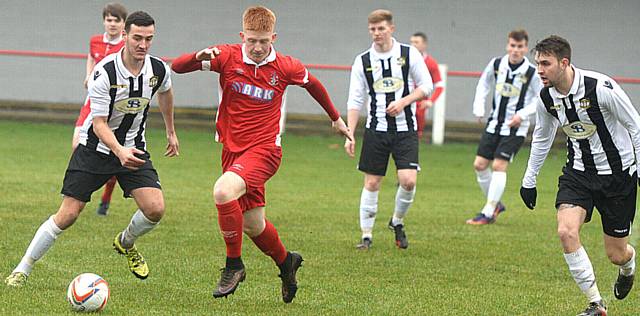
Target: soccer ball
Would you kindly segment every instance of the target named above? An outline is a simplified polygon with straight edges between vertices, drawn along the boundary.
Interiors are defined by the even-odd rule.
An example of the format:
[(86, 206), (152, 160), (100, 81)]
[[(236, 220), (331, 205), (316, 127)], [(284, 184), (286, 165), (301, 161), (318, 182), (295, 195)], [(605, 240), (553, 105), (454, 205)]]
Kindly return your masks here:
[(94, 312), (101, 311), (105, 307), (110, 296), (110, 292), (108, 284), (102, 277), (92, 273), (83, 273), (74, 278), (68, 286), (67, 295), (67, 300), (70, 304), (73, 310), (80, 312)]

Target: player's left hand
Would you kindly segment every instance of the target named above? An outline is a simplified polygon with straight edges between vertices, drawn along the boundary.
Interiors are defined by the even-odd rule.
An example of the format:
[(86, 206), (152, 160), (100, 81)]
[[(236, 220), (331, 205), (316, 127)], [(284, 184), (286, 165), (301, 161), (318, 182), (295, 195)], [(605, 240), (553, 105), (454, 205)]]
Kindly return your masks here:
[(520, 187), (520, 195), (525, 204), (528, 208), (532, 210), (535, 208), (537, 196), (537, 190), (535, 187), (531, 188)]
[(332, 127), (347, 138), (347, 139), (352, 140), (351, 133), (349, 129), (341, 117), (334, 121), (332, 121)]
[(390, 103), (386, 110), (386, 113), (393, 117), (394, 117), (400, 114), (404, 109), (406, 105), (401, 101), (403, 100), (395, 100)]
[(519, 127), (522, 121), (522, 118), (517, 114), (515, 114), (512, 118), (510, 122), (509, 120), (508, 127), (512, 128), (513, 127)]
[(419, 101), (418, 108), (419, 106), (419, 110), (429, 109), (433, 107), (433, 102), (430, 100), (425, 100), (420, 102)]
[(179, 156), (179, 144), (177, 136), (174, 131), (171, 133), (167, 133), (167, 137), (168, 143), (166, 147), (166, 151), (164, 154), (165, 156), (170, 157)]

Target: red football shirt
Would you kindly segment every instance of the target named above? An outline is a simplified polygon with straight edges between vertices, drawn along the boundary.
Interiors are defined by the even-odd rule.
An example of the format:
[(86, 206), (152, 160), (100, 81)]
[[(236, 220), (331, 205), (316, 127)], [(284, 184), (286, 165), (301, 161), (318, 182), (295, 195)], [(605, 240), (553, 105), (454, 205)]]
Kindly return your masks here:
[(172, 67), (176, 69), (198, 69), (214, 71), (220, 73), (219, 82), (222, 89), (222, 96), (219, 106), (216, 119), (217, 140), (223, 144), (226, 149), (232, 152), (240, 152), (257, 145), (271, 145), (280, 146), (280, 136), (281, 132), (280, 121), (283, 102), (283, 95), (287, 86), (292, 85), (302, 86), (308, 82), (309, 73), (299, 60), (276, 52), (272, 46), (270, 56), (258, 65), (245, 54), (242, 44), (216, 45), (221, 54), (211, 61), (196, 61), (195, 53), (181, 56), (174, 61)]
[(431, 76), (433, 84), (435, 89), (431, 95), (428, 99), (435, 103), (437, 99), (443, 90), (443, 84), (439, 82), (441, 82), (441, 76), (438, 65), (437, 61), (430, 55), (426, 54), (424, 58), (424, 61), (427, 66), (429, 72)]
[(107, 39), (105, 34), (98, 34), (100, 35), (95, 35), (90, 38), (90, 54), (94, 59), (96, 63), (100, 62), (103, 58), (111, 54), (119, 51), (124, 45), (124, 41), (122, 38), (117, 42), (109, 42)]

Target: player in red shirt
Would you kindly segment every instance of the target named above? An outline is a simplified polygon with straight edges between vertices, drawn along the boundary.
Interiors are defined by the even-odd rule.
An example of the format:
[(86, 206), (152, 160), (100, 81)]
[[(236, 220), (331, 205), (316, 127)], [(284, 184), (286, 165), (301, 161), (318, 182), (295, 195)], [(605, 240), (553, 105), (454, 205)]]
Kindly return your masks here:
[[(102, 60), (106, 56), (119, 51), (124, 45), (123, 34), (127, 12), (126, 8), (122, 5), (117, 3), (109, 3), (103, 9), (102, 15), (105, 32), (91, 37), (89, 45), (90, 51), (87, 56), (86, 70), (86, 74), (83, 87), (87, 88), (87, 84), (89, 79), (92, 74), (94, 66)], [(97, 210), (97, 214), (102, 215), (107, 215), (108, 210), (112, 195), (116, 182), (116, 178), (112, 177), (105, 185), (105, 189), (102, 196), (100, 205)], [(76, 121), (72, 142), (72, 148), (74, 151), (78, 144), (79, 131), (90, 112), (90, 101), (88, 95)]]
[(223, 175), (218, 178), (214, 186), (213, 193), (218, 213), (218, 223), (226, 245), (226, 265), (221, 274), (221, 278), (212, 295), (217, 298), (232, 294), (245, 278), (245, 271), (241, 256), (243, 231), (251, 238), (258, 248), (273, 259), (279, 268), (282, 281), (282, 298), (285, 303), (292, 302), (297, 290), (296, 273), (303, 260), (300, 254), (286, 250), (275, 228), (265, 217), (265, 182), (276, 173), (281, 161), (280, 122), (283, 93), (288, 85), (303, 86), (324, 109), (331, 118), (333, 127), (348, 138), (349, 131), (332, 102), (325, 88), (297, 59), (277, 53), (272, 45), (277, 37), (274, 31), (276, 17), (272, 11), (261, 6), (247, 8), (243, 15), (243, 31), (239, 33), (243, 44), (229, 44), (206, 48), (198, 52), (182, 55), (173, 62), (172, 69), (178, 73), (206, 70), (218, 72), (222, 95), (216, 118), (216, 139), (223, 144), (222, 153)]
[(433, 106), (444, 89), (444, 83), (441, 79), (441, 75), (439, 70), (437, 61), (430, 55), (426, 52), (428, 44), (427, 36), (421, 32), (417, 32), (411, 36), (410, 41), (411, 45), (417, 48), (422, 54), (433, 82), (434, 90), (432, 94), (427, 98), (418, 103), (418, 108), (416, 111), (418, 130), (418, 136), (422, 138), (427, 110)]

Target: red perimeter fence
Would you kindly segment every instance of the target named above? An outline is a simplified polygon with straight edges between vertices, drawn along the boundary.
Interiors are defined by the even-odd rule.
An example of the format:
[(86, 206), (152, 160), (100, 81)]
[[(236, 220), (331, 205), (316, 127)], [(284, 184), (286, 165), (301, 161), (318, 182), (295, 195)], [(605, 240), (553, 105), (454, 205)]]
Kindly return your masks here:
[[(0, 55), (16, 56), (35, 57), (60, 58), (69, 59), (84, 59), (88, 56), (85, 54), (57, 52), (44, 52), (20, 50), (0, 50)], [(351, 68), (350, 66), (340, 65), (316, 64), (306, 64), (305, 66), (310, 69), (331, 70), (349, 71)], [(448, 70), (447, 75), (451, 77), (479, 77), (481, 73), (479, 72), (465, 71), (458, 71)], [(619, 83), (636, 84), (640, 84), (640, 78), (624, 77), (612, 77)], [(165, 57), (161, 58), (170, 63), (174, 58)]]

